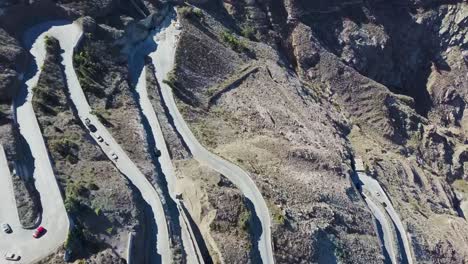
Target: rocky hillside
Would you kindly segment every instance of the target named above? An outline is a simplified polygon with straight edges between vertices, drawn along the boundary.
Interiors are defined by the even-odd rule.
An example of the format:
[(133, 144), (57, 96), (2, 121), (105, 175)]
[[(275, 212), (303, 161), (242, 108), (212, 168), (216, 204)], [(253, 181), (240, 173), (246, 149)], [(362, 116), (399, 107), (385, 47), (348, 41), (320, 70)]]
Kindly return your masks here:
[[(12, 161), (21, 150), (10, 102), (22, 91), (23, 77), (32, 59), (21, 35), (31, 26), (44, 21), (81, 18), (85, 34), (74, 55), (74, 67), (91, 107), (165, 201), (169, 196), (141, 111), (128, 66), (128, 53), (162, 22), (172, 5), (176, 6), (182, 31), (178, 42), (175, 67), (166, 80), (157, 80), (154, 74), (147, 72), (148, 93), (159, 120), (178, 178), (177, 189), (184, 200), (206, 263), (259, 263), (255, 214), (249, 201), (228, 179), (195, 161), (177, 131), (162, 99), (158, 81), (168, 83), (176, 94), (178, 107), (198, 140), (210, 151), (248, 171), (267, 203), (273, 223), (272, 234), (274, 255), (276, 263), (384, 263), (386, 259), (373, 216), (352, 181), (355, 172), (354, 159), (360, 157), (364, 162), (367, 174), (376, 179), (390, 198), (408, 234), (414, 263), (468, 263), (468, 55), (468, 6), (465, 1), (411, 0), (340, 0), (327, 1), (287, 0), (222, 0), (165, 1), (161, 0), (123, 1), (36, 0), (32, 1), (6, 1), (0, 4), (0, 140)], [(33, 103), (69, 213), (81, 230), (71, 246), (74, 260), (85, 259), (90, 263), (122, 263), (127, 232), (145, 233), (148, 228), (148, 210), (139, 193), (112, 165), (87, 135), (88, 131), (78, 121), (65, 84), (58, 43), (50, 39), (47, 60), (35, 92)], [(39, 211), (33, 184), (16, 179), (17, 204), (24, 210), (23, 221), (33, 222)], [(173, 234), (174, 263), (185, 263), (176, 217), (168, 214)], [(148, 260), (146, 237), (136, 236), (142, 263)], [(60, 250), (44, 263), (61, 263), (64, 250)], [(165, 202), (165, 210), (169, 213), (175, 206)]]

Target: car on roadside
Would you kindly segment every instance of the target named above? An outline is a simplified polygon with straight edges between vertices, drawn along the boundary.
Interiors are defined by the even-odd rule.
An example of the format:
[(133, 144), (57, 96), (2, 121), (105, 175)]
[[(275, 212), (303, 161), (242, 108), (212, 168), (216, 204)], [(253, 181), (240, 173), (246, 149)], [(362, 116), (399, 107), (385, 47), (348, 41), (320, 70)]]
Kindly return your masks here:
[(115, 153), (112, 153), (111, 156), (114, 161), (117, 161), (118, 157)]
[(88, 129), (93, 133), (94, 133), (98, 130), (97, 129), (95, 126), (91, 124), (91, 125), (88, 126)]
[(3, 231), (8, 234), (13, 232), (12, 231), (12, 230), (9, 224), (5, 223), (4, 222), (1, 226)]
[(20, 256), (16, 254), (8, 252), (4, 254), (4, 259), (10, 261), (18, 261), (20, 258)]
[(103, 141), (104, 143), (104, 140), (99, 134), (97, 137), (98, 142), (102, 143)]
[(85, 118), (85, 122), (86, 126), (89, 126), (91, 124), (91, 120), (89, 118)]
[(43, 227), (41, 226), (37, 228), (33, 234), (33, 237), (36, 238), (40, 238), (46, 231), (47, 230)]

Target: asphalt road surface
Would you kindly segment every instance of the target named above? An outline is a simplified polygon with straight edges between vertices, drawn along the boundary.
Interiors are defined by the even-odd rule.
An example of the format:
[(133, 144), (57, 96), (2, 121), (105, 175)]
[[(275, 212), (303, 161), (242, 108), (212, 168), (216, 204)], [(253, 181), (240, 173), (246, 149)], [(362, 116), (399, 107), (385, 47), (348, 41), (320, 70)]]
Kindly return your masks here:
[[(59, 40), (61, 48), (65, 51), (62, 55), (64, 68), (71, 99), (76, 108), (81, 121), (85, 124), (85, 119), (89, 118), (91, 122), (98, 130), (94, 133), (90, 133), (106, 155), (114, 162), (116, 166), (136, 187), (140, 191), (143, 198), (149, 205), (152, 209), (157, 229), (157, 252), (161, 257), (162, 263), (170, 263), (172, 260), (172, 254), (170, 248), (170, 242), (167, 224), (162, 204), (157, 192), (151, 184), (130, 159), (122, 148), (114, 139), (97, 117), (91, 114), (92, 109), (89, 105), (79, 82), (73, 66), (73, 53), (74, 49), (81, 39), (82, 34), (82, 30), (78, 23), (74, 23), (61, 27), (61, 31), (53, 35)], [(97, 140), (99, 134), (104, 140), (102, 143)], [(116, 160), (111, 156), (114, 154), (118, 156)]]
[(403, 245), (404, 252), (401, 254), (405, 254), (408, 264), (413, 264), (412, 256), (409, 242), (408, 237), (400, 218), (393, 207), (393, 206), (385, 192), (381, 187), (379, 183), (373, 178), (362, 172), (358, 172), (358, 177), (361, 183), (362, 190), (368, 193), (368, 197), (366, 200), (370, 198), (374, 201), (378, 202), (384, 207), (386, 212), (392, 221), (395, 227), (398, 231), (401, 237)]
[(267, 205), (260, 192), (253, 181), (248, 174), (239, 167), (211, 153), (202, 146), (197, 140), (184, 120), (176, 105), (171, 88), (167, 84), (162, 81), (166, 79), (168, 73), (173, 69), (177, 40), (180, 30), (176, 28), (175, 21), (168, 26), (157, 31), (153, 38), (157, 46), (155, 51), (149, 54), (155, 67), (156, 75), (162, 90), (162, 97), (174, 121), (176, 128), (186, 143), (195, 159), (217, 171), (225, 176), (237, 186), (245, 196), (248, 199), (252, 202), (255, 212), (261, 223), (261, 234), (258, 242), (258, 246), (263, 263), (274, 263), (271, 236), (271, 219)]
[[(66, 239), (69, 226), (69, 220), (64, 206), (62, 197), (57, 183), (43, 138), (31, 103), (32, 95), (32, 88), (36, 86), (45, 57), (45, 47), (44, 38), (46, 34), (53, 34), (64, 22), (57, 21), (38, 25), (25, 32), (24, 38), (26, 47), (30, 48), (30, 52), (35, 60), (35, 64), (27, 74), (24, 89), (14, 103), (15, 119), (20, 128), (20, 132), (28, 144), (34, 159), (34, 170), (33, 175), (35, 186), (40, 195), (40, 201), (43, 209), (40, 225), (44, 227), (47, 231), (41, 238), (37, 239), (32, 238), (33, 230), (22, 229), (17, 214), (16, 205), (10, 197), (0, 201), (2, 207), (8, 208), (1, 211), (2, 217), (1, 222), (6, 221), (10, 223), (13, 229), (13, 234), (0, 234), (0, 248), (2, 252), (11, 252), (20, 255), (21, 259), (18, 263), (32, 263), (46, 257), (60, 247)], [(4, 168), (0, 177), (2, 182), (11, 189), (12, 185), (8, 183), (11, 176)], [(11, 190), (4, 195), (11, 196), (13, 192)]]
[[(143, 65), (145, 56), (150, 52), (151, 47), (151, 43), (144, 42), (135, 48), (135, 52), (131, 55), (129, 67), (132, 75), (139, 75), (136, 86), (135, 88), (139, 96), (139, 103), (143, 114), (148, 121), (155, 143), (156, 147), (161, 153), (159, 159), (162, 171), (167, 182), (170, 198), (174, 201), (178, 208), (179, 212), (179, 222), (181, 225), (182, 237), (184, 250), (187, 255), (187, 263), (204, 263), (200, 250), (190, 225), (185, 214), (184, 210), (180, 210), (180, 201), (176, 198), (175, 188), (176, 180), (175, 173), (172, 162), (170, 158), (168, 150), (156, 113), (148, 96), (146, 77), (146, 67)], [(141, 70), (141, 72), (136, 72), (137, 70)], [(167, 18), (164, 23), (168, 22)]]

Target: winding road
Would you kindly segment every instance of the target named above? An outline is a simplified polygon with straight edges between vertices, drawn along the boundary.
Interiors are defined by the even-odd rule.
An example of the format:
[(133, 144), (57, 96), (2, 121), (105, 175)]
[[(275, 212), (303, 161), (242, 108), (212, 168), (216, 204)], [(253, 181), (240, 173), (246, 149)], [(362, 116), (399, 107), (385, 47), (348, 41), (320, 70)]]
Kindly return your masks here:
[(239, 188), (246, 198), (252, 202), (256, 214), (260, 220), (262, 228), (258, 246), (263, 263), (274, 263), (271, 236), (271, 219), (267, 205), (255, 183), (246, 172), (239, 167), (213, 154), (201, 145), (191, 131), (178, 109), (171, 88), (167, 84), (162, 81), (166, 79), (168, 73), (173, 69), (174, 65), (176, 46), (178, 37), (180, 30), (176, 28), (176, 22), (174, 17), (171, 24), (166, 27), (157, 30), (152, 38), (156, 45), (156, 50), (149, 55), (155, 68), (156, 74), (162, 93), (163, 100), (167, 107), (174, 121), (176, 129), (182, 137), (196, 160), (212, 168), (225, 176)]
[[(127, 177), (136, 187), (140, 191), (143, 198), (149, 205), (153, 212), (154, 218), (157, 228), (157, 252), (161, 257), (161, 263), (172, 263), (172, 253), (170, 247), (170, 237), (162, 203), (156, 190), (127, 155), (126, 153), (107, 130), (105, 126), (99, 121), (97, 117), (91, 114), (92, 110), (88, 103), (84, 93), (79, 82), (73, 66), (73, 53), (82, 36), (82, 30), (79, 23), (75, 22), (60, 28), (60, 32), (53, 35), (60, 42), (60, 46), (64, 51), (62, 55), (65, 74), (67, 81), (67, 85), (70, 92), (70, 97), (77, 110), (79, 116), (83, 123), (85, 123), (85, 119), (89, 118), (92, 124), (97, 128), (97, 132), (91, 134), (103, 151), (115, 164), (119, 171)], [(97, 140), (99, 134), (104, 140), (102, 143)], [(118, 159), (114, 161), (112, 154), (118, 155)]]
[[(13, 197), (1, 201), (1, 208), (8, 208), (6, 212), (2, 209), (0, 222), (9, 222), (13, 229), (13, 233), (8, 235), (1, 233), (0, 238), (0, 249), (20, 255), (21, 259), (18, 263), (32, 263), (44, 258), (59, 248), (66, 240), (69, 227), (69, 219), (64, 206), (63, 201), (53, 170), (45, 143), (31, 103), (33, 95), (33, 88), (37, 84), (45, 58), (45, 47), (44, 38), (46, 34), (53, 34), (63, 22), (57, 21), (36, 26), (27, 31), (24, 36), (24, 43), (34, 58), (35, 64), (28, 73), (32, 76), (27, 79), (19, 96), (14, 100), (14, 114), (15, 120), (19, 126), (21, 134), (28, 144), (34, 159), (34, 170), (33, 175), (35, 186), (40, 195), (40, 201), (43, 209), (40, 225), (44, 226), (47, 231), (39, 240), (32, 237), (33, 231), (24, 229), (20, 225), (12, 188), (10, 172), (7, 167), (1, 171), (1, 183), (6, 185), (11, 191), (2, 194)], [(6, 161), (3, 153), (1, 159), (4, 165)], [(13, 202), (14, 208), (5, 204)]]
[[(406, 231), (397, 212), (395, 210), (390, 200), (385, 192), (380, 185), (378, 181), (366, 174), (364, 170), (360, 169), (357, 169), (358, 184), (361, 188), (366, 198), (366, 202), (377, 220), (380, 222), (383, 227), (384, 235), (384, 243), (387, 250), (393, 263), (396, 263), (396, 253), (393, 244), (394, 240), (390, 241), (390, 239), (397, 239), (397, 237), (390, 234), (391, 226), (395, 226), (397, 234), (401, 236), (402, 250), (401, 254), (406, 263), (413, 264), (412, 255), (410, 245)], [(374, 201), (381, 205), (385, 210), (384, 212), (379, 205), (378, 207), (374, 202)], [(362, 161), (356, 159), (355, 163), (362, 163)], [(358, 167), (363, 168), (362, 164), (357, 166)], [(392, 220), (388, 221), (387, 216)]]
[[(116, 166), (139, 190), (143, 198), (152, 208), (157, 229), (157, 252), (161, 258), (160, 263), (172, 263), (172, 253), (170, 247), (170, 238), (162, 204), (158, 194), (154, 188), (98, 119), (94, 116), (81, 87), (73, 66), (73, 53), (82, 36), (82, 29), (78, 22), (71, 23), (62, 21), (55, 21), (38, 25), (29, 31), (25, 37), (26, 43), (35, 59), (35, 74), (25, 82), (28, 91), (23, 98), (15, 101), (15, 117), (20, 127), (20, 131), (28, 143), (34, 158), (34, 176), (36, 188), (40, 194), (43, 211), (41, 224), (47, 229), (47, 233), (40, 239), (33, 239), (31, 230), (20, 229), (18, 214), (15, 205), (10, 173), (7, 168), (0, 171), (0, 184), (2, 184), (2, 208), (0, 212), (0, 221), (10, 222), (15, 232), (10, 235), (0, 234), (0, 248), (21, 255), (20, 263), (31, 263), (46, 257), (62, 245), (66, 239), (70, 223), (64, 206), (62, 197), (55, 178), (47, 150), (31, 103), (32, 95), (32, 88), (36, 86), (46, 54), (45, 45), (45, 36), (51, 36), (58, 40), (63, 51), (62, 55), (65, 74), (71, 100), (76, 108), (80, 119), (84, 124), (87, 117), (98, 130), (91, 134), (97, 143)], [(258, 246), (263, 263), (274, 263), (271, 239), (271, 220), (267, 205), (256, 185), (247, 173), (237, 166), (209, 152), (197, 141), (178, 110), (170, 87), (162, 82), (173, 67), (176, 39), (180, 31), (175, 28), (174, 20), (167, 26), (155, 31), (151, 39), (157, 46), (156, 50), (150, 53), (162, 91), (163, 98), (175, 122), (176, 128), (183, 137), (195, 159), (228, 177), (244, 194), (246, 198), (250, 200), (261, 223), (261, 234), (258, 242)], [(189, 263), (204, 263), (186, 217), (175, 194), (175, 175), (159, 123), (147, 95), (144, 77), (136, 89), (142, 99), (140, 103), (144, 113), (150, 122), (157, 146), (161, 153), (160, 159), (163, 172), (166, 176), (171, 197), (176, 201), (179, 209), (183, 240)], [(6, 164), (6, 158), (1, 147), (0, 164)], [(98, 134), (103, 138), (104, 142), (97, 141)], [(113, 154), (117, 155), (119, 159), (113, 159)], [(146, 71), (144, 67), (142, 74)]]
[(170, 197), (175, 203), (179, 212), (179, 223), (181, 224), (182, 232), (182, 239), (185, 253), (187, 254), (187, 263), (204, 263), (201, 253), (196, 241), (195, 236), (185, 214), (185, 210), (181, 210), (179, 199), (176, 197), (175, 188), (175, 184), (176, 180), (175, 173), (172, 162), (170, 158), (168, 150), (156, 113), (148, 96), (146, 76), (146, 66), (143, 65), (144, 61), (144, 58), (149, 52), (150, 47), (148, 47), (147, 42), (143, 42), (135, 48), (135, 52), (130, 55), (129, 63), (129, 67), (132, 75), (138, 75), (138, 73), (134, 71), (141, 68), (135, 88), (139, 96), (139, 103), (142, 110), (142, 113), (147, 119), (157, 148), (161, 154), (159, 158), (162, 172), (165, 176)]

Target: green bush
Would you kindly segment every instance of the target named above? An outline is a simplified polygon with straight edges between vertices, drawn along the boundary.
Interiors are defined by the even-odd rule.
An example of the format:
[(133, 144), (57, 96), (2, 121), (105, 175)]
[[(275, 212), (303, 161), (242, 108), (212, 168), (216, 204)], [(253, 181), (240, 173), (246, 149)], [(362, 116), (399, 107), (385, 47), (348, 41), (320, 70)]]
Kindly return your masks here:
[(241, 32), (242, 36), (251, 40), (253, 40), (255, 39), (255, 35), (256, 31), (255, 30), (252, 26), (247, 25), (243, 27), (242, 26)]
[(70, 139), (66, 138), (62, 138), (60, 139), (50, 140), (50, 145), (51, 151), (59, 154), (63, 157), (67, 157), (69, 155), (73, 154), (73, 150), (77, 150), (79, 148), (78, 147), (77, 143)]
[(53, 50), (54, 44), (57, 44), (58, 46), (58, 40), (53, 37), (51, 37), (47, 35), (45, 37), (45, 46), (47, 51), (50, 52)]
[(238, 224), (241, 228), (242, 230), (246, 231), (249, 229), (250, 225), (251, 214), (250, 211), (246, 210), (239, 215), (238, 222)]
[(68, 213), (74, 213), (78, 212), (81, 206), (81, 204), (79, 200), (75, 197), (69, 196), (67, 196), (64, 202), (65, 208)]
[(176, 82), (177, 82), (175, 74), (173, 70), (171, 71), (167, 74), (166, 79), (163, 80), (163, 82), (167, 84), (169, 86), (174, 89), (176, 86)]
[(73, 64), (74, 64), (78, 79), (84, 91), (92, 93), (101, 98), (104, 95), (97, 80), (100, 80), (100, 74), (103, 70), (102, 66), (98, 63), (96, 58), (94, 58), (91, 54), (90, 48), (85, 47), (83, 51), (74, 54), (73, 59)]
[(110, 123), (108, 119), (110, 118), (110, 114), (106, 109), (102, 108), (98, 108), (91, 111), (91, 114), (95, 115), (98, 119), (99, 121), (105, 125), (111, 124)]
[(222, 39), (223, 42), (227, 44), (234, 50), (238, 52), (246, 51), (248, 50), (247, 47), (246, 43), (235, 36), (235, 35), (228, 31), (224, 31), (221, 35)]
[(189, 6), (183, 6), (178, 9), (180, 15), (185, 18), (189, 19), (193, 19), (197, 18), (199, 19), (203, 17), (203, 13), (200, 8), (196, 8)]

